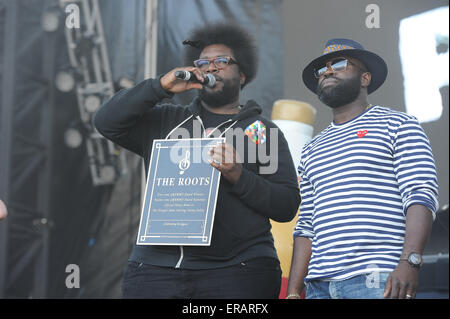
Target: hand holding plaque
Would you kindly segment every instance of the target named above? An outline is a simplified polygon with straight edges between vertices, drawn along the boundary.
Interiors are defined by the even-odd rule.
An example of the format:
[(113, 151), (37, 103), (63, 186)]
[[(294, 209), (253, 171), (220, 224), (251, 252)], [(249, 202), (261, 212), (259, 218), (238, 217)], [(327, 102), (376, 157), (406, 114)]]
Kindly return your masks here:
[(225, 143), (219, 143), (218, 145), (211, 149), (209, 153), (212, 159), (209, 162), (212, 166), (221, 172), (223, 177), (227, 180), (234, 185), (238, 180), (241, 175), (242, 171), (242, 167), (241, 160), (238, 154), (232, 145)]

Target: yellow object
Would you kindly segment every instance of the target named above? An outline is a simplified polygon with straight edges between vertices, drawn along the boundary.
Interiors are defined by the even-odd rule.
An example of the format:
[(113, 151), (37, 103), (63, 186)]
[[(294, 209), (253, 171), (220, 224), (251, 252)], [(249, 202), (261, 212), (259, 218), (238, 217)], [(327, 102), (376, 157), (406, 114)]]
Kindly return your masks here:
[(316, 109), (308, 103), (294, 100), (284, 99), (282, 100), (278, 100), (274, 103), (271, 116), (272, 120), (286, 120), (299, 122), (313, 126), (315, 118), (316, 113)]
[(274, 237), (275, 245), (280, 262), (282, 271), (282, 277), (288, 277), (290, 268), (293, 248), (293, 231), (297, 221), (298, 213), (295, 218), (291, 221), (287, 223), (279, 223), (271, 220), (272, 228), (272, 233)]
[[(293, 159), (295, 169), (300, 159), (296, 154), (300, 154), (301, 150), (305, 143), (312, 138), (312, 129), (315, 119), (316, 113), (316, 109), (308, 103), (294, 100), (284, 99), (275, 101), (272, 111), (272, 119), (282, 130), (288, 141)], [(279, 223), (271, 220), (272, 231), (278, 256), (281, 264), (283, 278), (288, 278), (291, 262), (293, 247), (293, 231), (298, 218), (298, 212), (291, 222), (284, 223)], [(303, 129), (308, 126), (312, 128), (310, 131)], [(297, 124), (298, 129), (294, 128)]]

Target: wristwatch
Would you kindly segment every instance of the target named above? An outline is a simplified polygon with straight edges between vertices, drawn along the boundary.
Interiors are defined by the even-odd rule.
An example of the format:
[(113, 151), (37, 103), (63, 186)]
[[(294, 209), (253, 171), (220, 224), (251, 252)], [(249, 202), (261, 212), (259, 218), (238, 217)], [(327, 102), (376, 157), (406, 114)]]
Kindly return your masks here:
[(409, 254), (407, 258), (399, 259), (402, 260), (406, 260), (412, 267), (419, 268), (421, 267), (423, 263), (423, 259), (421, 254), (413, 252)]

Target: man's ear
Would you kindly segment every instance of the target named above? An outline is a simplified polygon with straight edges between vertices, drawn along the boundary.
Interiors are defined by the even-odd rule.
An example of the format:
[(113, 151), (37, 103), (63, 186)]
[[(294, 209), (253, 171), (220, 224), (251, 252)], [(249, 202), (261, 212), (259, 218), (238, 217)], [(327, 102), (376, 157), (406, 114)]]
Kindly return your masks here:
[(245, 83), (246, 77), (244, 73), (242, 72), (240, 72), (240, 82), (241, 86)]
[(361, 85), (363, 88), (367, 88), (370, 85), (371, 81), (371, 73), (369, 72), (363, 72), (361, 75)]

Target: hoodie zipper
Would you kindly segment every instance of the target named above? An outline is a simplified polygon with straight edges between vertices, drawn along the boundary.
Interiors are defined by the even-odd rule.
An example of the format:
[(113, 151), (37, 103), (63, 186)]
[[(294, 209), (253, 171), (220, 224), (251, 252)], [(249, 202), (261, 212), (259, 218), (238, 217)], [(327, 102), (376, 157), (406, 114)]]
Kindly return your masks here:
[[(200, 117), (201, 116), (196, 116), (196, 118), (201, 124), (203, 131), (202, 137), (208, 138), (210, 134), (223, 125), (232, 121), (231, 119), (228, 120), (222, 123), (212, 130), (208, 136), (206, 136), (206, 129), (204, 126), (203, 122)], [(175, 264), (175, 269), (181, 268), (180, 267), (184, 257), (184, 251), (183, 246), (179, 246), (180, 250), (180, 257), (176, 265)], [(175, 129), (179, 127), (187, 121), (190, 117), (181, 123), (176, 127), (167, 135), (166, 139), (168, 139), (170, 135)], [(236, 121), (221, 134), (221, 137), (226, 131), (237, 123), (237, 121)]]

